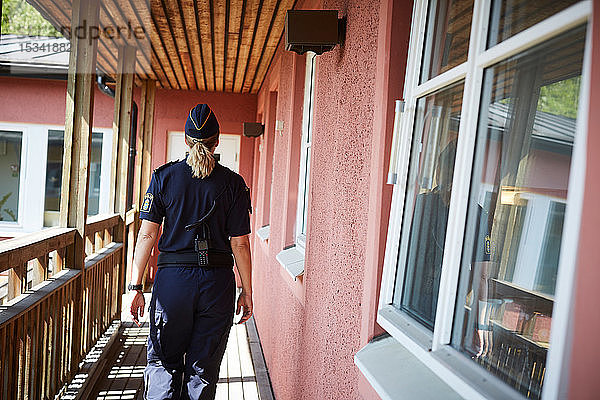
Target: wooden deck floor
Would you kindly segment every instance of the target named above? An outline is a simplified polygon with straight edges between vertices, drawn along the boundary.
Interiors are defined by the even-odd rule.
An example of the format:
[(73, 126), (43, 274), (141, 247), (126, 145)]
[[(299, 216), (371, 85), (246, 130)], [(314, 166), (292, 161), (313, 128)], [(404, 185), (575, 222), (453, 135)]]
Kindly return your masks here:
[[(143, 399), (144, 386), (143, 377), (144, 368), (146, 364), (146, 342), (149, 331), (147, 312), (142, 321), (142, 327), (137, 327), (133, 322), (123, 322), (115, 342), (111, 347), (111, 351), (107, 354), (103, 369), (97, 382), (91, 390), (85, 395), (86, 399), (107, 400), (132, 400)], [(246, 325), (234, 325), (231, 329), (226, 351), (220, 370), (216, 396), (216, 400), (268, 400), (273, 398), (266, 374), (260, 372), (265, 369), (263, 359), (257, 360), (259, 379), (256, 374)], [(71, 397), (62, 396), (65, 400)], [(123, 315), (125, 321), (128, 319)]]

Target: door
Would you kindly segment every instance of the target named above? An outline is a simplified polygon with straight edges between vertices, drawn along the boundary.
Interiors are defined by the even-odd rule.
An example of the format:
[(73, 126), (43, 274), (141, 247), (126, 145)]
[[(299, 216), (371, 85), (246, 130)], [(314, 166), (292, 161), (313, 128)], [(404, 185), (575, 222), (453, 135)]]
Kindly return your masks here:
[[(218, 154), (220, 159), (219, 163), (229, 168), (238, 174), (239, 170), (240, 136), (233, 134), (221, 134), (219, 137), (219, 144), (215, 150), (215, 154)], [(187, 151), (188, 147), (185, 143), (184, 136), (184, 132), (173, 131), (168, 133), (167, 154), (167, 161), (174, 161), (183, 159)]]

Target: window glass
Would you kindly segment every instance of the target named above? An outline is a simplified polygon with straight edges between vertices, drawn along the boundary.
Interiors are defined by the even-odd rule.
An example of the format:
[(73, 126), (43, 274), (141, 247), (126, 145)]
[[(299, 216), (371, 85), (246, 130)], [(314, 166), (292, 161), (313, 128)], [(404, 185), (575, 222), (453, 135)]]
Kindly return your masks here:
[(467, 59), (474, 0), (435, 0), (429, 2), (426, 32), (420, 83), (422, 83), (466, 61)]
[(464, 83), (460, 82), (418, 100), (407, 190), (398, 265), (399, 265), (393, 304), (413, 317), (432, 330), (435, 318), (451, 190), (459, 126)]
[(102, 165), (102, 154), (103, 134), (98, 132), (92, 132), (90, 160), (90, 169), (88, 185), (88, 215), (97, 215), (99, 212), (100, 186), (101, 169)]
[(488, 48), (493, 46), (530, 27), (559, 12), (576, 3), (579, 0), (555, 0), (551, 1), (543, 0), (493, 0), (490, 14), (490, 18), (488, 34)]
[[(60, 211), (60, 199), (62, 175), (63, 152), (64, 144), (64, 132), (60, 130), (48, 130), (48, 137), (47, 165), (46, 172), (45, 199), (45, 212), (49, 211), (56, 212)], [(46, 224), (47, 225), (55, 225), (59, 222), (57, 220), (56, 223)]]
[(298, 198), (299, 213), (297, 223), (297, 239), (299, 236), (301, 241), (306, 234), (308, 207), (308, 189), (310, 173), (310, 160), (312, 137), (312, 122), (314, 105), (315, 79), (315, 53), (308, 51), (307, 58), (305, 84), (305, 92), (304, 105), (305, 113), (303, 117), (303, 133), (301, 153), (301, 161), (300, 178)]
[(17, 222), (19, 210), (19, 195), (21, 172), (21, 159), (23, 135), (22, 132), (0, 130), (0, 172), (0, 211), (0, 221), (9, 222)]
[(307, 218), (308, 198), (308, 193), (307, 186), (309, 179), (310, 166), (310, 162), (311, 148), (307, 146), (305, 158), (306, 167), (304, 173), (304, 177), (303, 177), (305, 184), (304, 191), (302, 199), (303, 205), (303, 214), (301, 224), (301, 228), (300, 230), (301, 234), (306, 235)]
[(544, 377), (563, 227), (575, 130), (586, 27), (581, 27), (485, 70), (479, 123), (455, 317), (452, 345), (528, 397), (539, 398)]
[[(60, 204), (62, 177), (62, 172), (64, 145), (64, 130), (48, 130), (48, 142), (47, 163), (45, 193), (44, 222), (44, 226), (54, 226), (58, 225), (58, 214), (60, 210)], [(100, 184), (102, 152), (103, 133), (98, 132), (92, 132), (92, 138), (90, 158), (90, 169), (88, 185), (88, 215), (95, 215), (99, 213)]]

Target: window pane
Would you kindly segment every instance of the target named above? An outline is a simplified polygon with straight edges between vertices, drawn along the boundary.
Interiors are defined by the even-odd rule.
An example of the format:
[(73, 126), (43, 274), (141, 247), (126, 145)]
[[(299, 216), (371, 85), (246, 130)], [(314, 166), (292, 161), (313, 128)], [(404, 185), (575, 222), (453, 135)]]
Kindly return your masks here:
[(394, 305), (414, 317), (432, 330), (435, 317), (449, 205), (459, 126), (464, 83), (460, 82), (435, 93), (418, 100), (407, 190), (395, 292), (394, 297)]
[(468, 52), (472, 16), (473, 12), (473, 0), (438, 0), (440, 1), (430, 1), (428, 8), (427, 24), (420, 83), (422, 83), (466, 61)]
[(310, 169), (310, 160), (311, 148), (309, 145), (306, 149), (305, 161), (304, 180), (303, 194), (302, 205), (302, 217), (300, 233), (306, 235), (307, 216), (308, 204), (308, 195), (309, 191), (308, 189)]
[(9, 222), (16, 222), (18, 219), (18, 213), (21, 163), (22, 143), (23, 136), (22, 132), (10, 131), (0, 131), (0, 166), (2, 173), (0, 173), (0, 221)]
[[(60, 200), (61, 195), (62, 173), (64, 142), (64, 131), (60, 130), (48, 130), (48, 145), (46, 179), (45, 196), (44, 221), (44, 226), (57, 226), (59, 222)], [(88, 185), (88, 215), (96, 215), (99, 211), (100, 185), (102, 149), (103, 134), (99, 132), (92, 132), (92, 140), (90, 158), (90, 171)]]
[(475, 155), (452, 344), (459, 350), (527, 396), (539, 399), (544, 376), (561, 242), (576, 121), (586, 27), (582, 27), (487, 69), (484, 74), (482, 102)]
[(101, 169), (103, 136), (103, 134), (98, 132), (92, 132), (92, 138), (90, 158), (90, 169), (88, 187), (88, 215), (97, 215), (99, 212), (100, 186)]
[(492, 47), (497, 44), (538, 23), (559, 12), (576, 3), (579, 0), (556, 0), (552, 1), (542, 0), (494, 0), (491, 7), (489, 28), (488, 35), (488, 48)]
[(52, 226), (58, 224), (58, 213), (60, 209), (60, 197), (62, 177), (62, 170), (64, 142), (63, 138), (64, 134), (62, 130), (48, 130), (48, 137), (47, 165), (46, 174), (45, 199), (45, 226)]

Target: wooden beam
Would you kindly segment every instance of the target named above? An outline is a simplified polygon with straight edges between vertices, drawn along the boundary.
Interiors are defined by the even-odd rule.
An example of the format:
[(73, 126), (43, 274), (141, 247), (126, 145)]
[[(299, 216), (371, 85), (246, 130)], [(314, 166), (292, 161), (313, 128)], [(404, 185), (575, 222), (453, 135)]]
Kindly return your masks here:
[[(60, 223), (62, 227), (76, 228), (76, 235), (73, 258), (68, 260), (69, 268), (84, 269), (84, 234), (87, 211), (87, 196), (89, 172), (89, 157), (91, 146), (91, 132), (93, 124), (93, 113), (95, 78), (95, 72), (97, 57), (97, 40), (80, 39), (77, 35), (72, 35), (67, 87), (63, 166), (61, 194)], [(99, 2), (92, 0), (74, 0), (71, 27), (72, 32), (83, 26), (98, 26), (99, 16)]]
[(127, 204), (127, 186), (129, 151), (129, 142), (131, 130), (131, 120), (133, 93), (133, 85), (136, 49), (131, 46), (123, 46), (119, 48), (118, 57), (118, 66), (116, 83), (115, 102), (113, 125), (113, 136), (118, 139), (114, 142), (113, 151), (113, 161), (116, 154), (116, 166), (114, 163), (111, 172), (111, 182), (115, 182), (111, 187), (111, 199), (114, 195), (114, 211), (121, 216), (122, 220), (125, 221), (125, 216)]
[(95, 0), (72, 0), (72, 17), (70, 23), (72, 35), (70, 40), (71, 48), (68, 73), (62, 180), (61, 194), (60, 221), (61, 227), (75, 228), (75, 242), (66, 252), (66, 267), (82, 270), (73, 295), (73, 327), (70, 345), (71, 353), (69, 370), (76, 371), (78, 364), (82, 357), (81, 338), (81, 331), (84, 323), (82, 315), (83, 308), (85, 272), (85, 226), (87, 214), (88, 185), (91, 144), (91, 132), (93, 125), (94, 95), (98, 40), (93, 40), (86, 35), (74, 34), (84, 27), (99, 27), (99, 2)]
[(111, 194), (110, 198), (114, 206), (114, 212), (120, 216), (120, 222), (114, 229), (113, 241), (123, 243), (124, 247), (119, 265), (118, 289), (117, 304), (120, 311), (122, 300), (122, 294), (124, 290), (126, 270), (127, 240), (125, 219), (126, 220), (129, 147), (131, 128), (131, 119), (133, 95), (134, 71), (136, 59), (136, 47), (125, 45), (118, 50), (118, 63), (116, 79), (115, 104), (113, 122), (113, 135), (116, 139), (113, 143), (113, 161), (117, 159), (111, 168)]
[(155, 103), (156, 85), (156, 81), (150, 80), (145, 80), (142, 87), (140, 117), (141, 115), (140, 132), (142, 139), (138, 142), (143, 144), (137, 154), (138, 158), (141, 161), (139, 173), (136, 165), (136, 174), (138, 174), (138, 178), (139, 185), (136, 186), (138, 196), (136, 197), (138, 206), (142, 204), (145, 192), (149, 185), (151, 176), (151, 160), (153, 133), (154, 111)]

